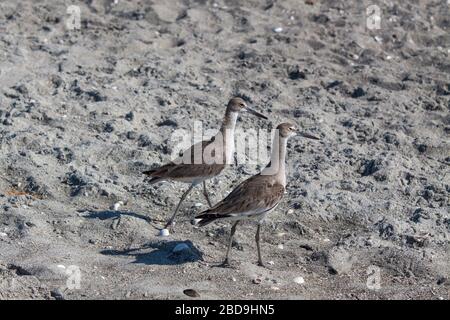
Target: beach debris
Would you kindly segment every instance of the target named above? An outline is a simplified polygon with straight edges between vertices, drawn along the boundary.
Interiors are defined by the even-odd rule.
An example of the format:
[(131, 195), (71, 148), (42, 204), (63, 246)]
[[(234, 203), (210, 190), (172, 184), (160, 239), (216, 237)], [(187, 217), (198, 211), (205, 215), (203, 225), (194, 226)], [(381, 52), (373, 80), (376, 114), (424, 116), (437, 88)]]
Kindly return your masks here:
[(158, 235), (158, 236), (163, 237), (169, 236), (170, 234), (169, 230), (167, 229), (161, 229)]
[(196, 290), (192, 289), (185, 289), (183, 292), (185, 295), (196, 298), (200, 297), (200, 295)]
[(277, 27), (273, 28), (273, 30), (274, 32), (279, 33), (283, 32), (283, 28), (281, 27)]
[(118, 211), (121, 206), (125, 204), (124, 203), (123, 201), (119, 201), (117, 202), (113, 205), (111, 209), (115, 211)]
[(294, 279), (293, 281), (298, 284), (304, 284), (305, 282), (304, 278), (300, 276), (295, 278)]
[(60, 289), (55, 289), (51, 291), (50, 294), (54, 299), (55, 297), (55, 300), (64, 300), (64, 296)]

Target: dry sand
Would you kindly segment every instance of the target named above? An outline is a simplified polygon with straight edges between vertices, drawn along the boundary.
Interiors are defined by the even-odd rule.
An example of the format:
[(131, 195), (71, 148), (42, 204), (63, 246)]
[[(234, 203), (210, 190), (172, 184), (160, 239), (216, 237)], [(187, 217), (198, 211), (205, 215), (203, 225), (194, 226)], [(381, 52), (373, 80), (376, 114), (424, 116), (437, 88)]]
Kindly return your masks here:
[[(450, 8), (445, 0), (386, 1), (302, 0), (273, 1), (195, 0), (171, 1), (30, 1), (2, 0), (0, 10), (0, 299), (96, 299), (115, 298), (144, 299), (190, 299), (182, 290), (195, 289), (202, 299), (220, 298), (257, 299), (275, 298), (316, 299), (449, 299), (450, 279), (450, 177)], [(187, 186), (181, 183), (147, 184), (140, 171), (170, 161), (172, 133), (182, 129), (191, 131), (195, 120), (202, 120), (208, 129), (218, 128), (228, 98), (239, 95), (271, 118), (272, 126), (289, 119), (322, 138), (320, 143), (298, 139), (290, 141), (288, 191), (284, 200), (264, 225), (262, 250), (265, 260), (271, 262), (268, 269), (256, 266), (255, 225), (248, 223), (238, 228), (232, 253), (233, 269), (212, 267), (223, 259), (230, 224), (219, 222), (198, 230), (189, 224), (191, 217), (206, 207), (199, 187), (185, 202), (173, 234), (165, 239), (155, 236)], [(242, 163), (209, 182), (214, 201), (218, 201), (238, 183), (259, 169)], [(366, 7), (376, 3), (382, 10), (380, 30), (366, 28)], [(81, 30), (67, 30), (67, 7), (75, 2), (81, 9)], [(241, 128), (267, 128), (268, 123), (243, 114), (237, 125)], [(171, 252), (182, 241), (190, 248), (180, 254)], [(116, 212), (110, 208), (119, 200), (125, 203)]]

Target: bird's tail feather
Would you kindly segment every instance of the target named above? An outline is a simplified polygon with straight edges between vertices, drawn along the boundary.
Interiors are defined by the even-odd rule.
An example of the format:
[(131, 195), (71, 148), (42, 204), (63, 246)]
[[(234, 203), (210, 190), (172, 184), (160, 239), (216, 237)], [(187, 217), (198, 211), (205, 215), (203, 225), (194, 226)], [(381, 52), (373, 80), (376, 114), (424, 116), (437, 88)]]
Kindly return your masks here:
[(221, 215), (214, 213), (202, 213), (191, 220), (191, 223), (200, 227), (202, 227), (213, 222), (214, 221), (221, 218), (225, 218), (229, 216), (225, 215)]
[(145, 176), (146, 175), (151, 177), (153, 178), (148, 181), (151, 184), (157, 183), (158, 182), (164, 180), (164, 178), (158, 177), (153, 177), (151, 176), (157, 171), (154, 169), (150, 169), (152, 170), (149, 170), (142, 172)]

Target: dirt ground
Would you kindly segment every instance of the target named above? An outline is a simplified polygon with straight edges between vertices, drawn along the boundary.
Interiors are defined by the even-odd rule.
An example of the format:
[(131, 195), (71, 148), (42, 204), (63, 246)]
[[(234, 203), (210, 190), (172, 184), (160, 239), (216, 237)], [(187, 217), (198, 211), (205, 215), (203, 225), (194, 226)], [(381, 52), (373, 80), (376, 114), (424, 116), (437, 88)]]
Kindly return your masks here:
[[(193, 299), (182, 291), (193, 288), (204, 299), (450, 299), (450, 6), (446, 0), (372, 1), (316, 0), (256, 1), (219, 0), (137, 1), (4, 0), (0, 2), (0, 299)], [(171, 137), (181, 130), (191, 132), (196, 120), (202, 121), (206, 129), (218, 129), (228, 100), (237, 95), (271, 118), (269, 122), (242, 114), (236, 126), (241, 129), (269, 129), (287, 120), (322, 138), (319, 142), (293, 138), (288, 145), (288, 187), (283, 201), (264, 223), (262, 251), (269, 268), (256, 266), (255, 225), (247, 222), (238, 228), (231, 256), (232, 268), (214, 267), (223, 260), (231, 224), (218, 222), (199, 229), (190, 225), (190, 218), (208, 207), (198, 186), (185, 202), (172, 235), (158, 238), (158, 232), (188, 185), (174, 182), (149, 185), (140, 172), (169, 161), (175, 146)], [(214, 203), (220, 200), (239, 183), (265, 166), (245, 164), (230, 167), (208, 183)], [(371, 28), (366, 9), (373, 4), (381, 8), (380, 27)], [(71, 5), (80, 8), (80, 25), (69, 23), (76, 13)], [(179, 243), (186, 243), (184, 251), (173, 250)]]

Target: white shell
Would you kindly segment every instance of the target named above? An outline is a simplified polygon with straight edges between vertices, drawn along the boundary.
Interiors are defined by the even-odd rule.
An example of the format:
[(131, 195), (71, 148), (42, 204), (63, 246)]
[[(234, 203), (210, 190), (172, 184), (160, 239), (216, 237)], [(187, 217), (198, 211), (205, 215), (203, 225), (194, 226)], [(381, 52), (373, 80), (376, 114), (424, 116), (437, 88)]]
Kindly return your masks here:
[(161, 229), (158, 235), (158, 236), (165, 237), (170, 235), (170, 233), (168, 229)]
[(304, 278), (300, 276), (295, 278), (294, 279), (293, 281), (298, 284), (304, 284), (305, 282)]
[(283, 28), (281, 27), (277, 27), (272, 30), (277, 33), (281, 33), (283, 30)]

